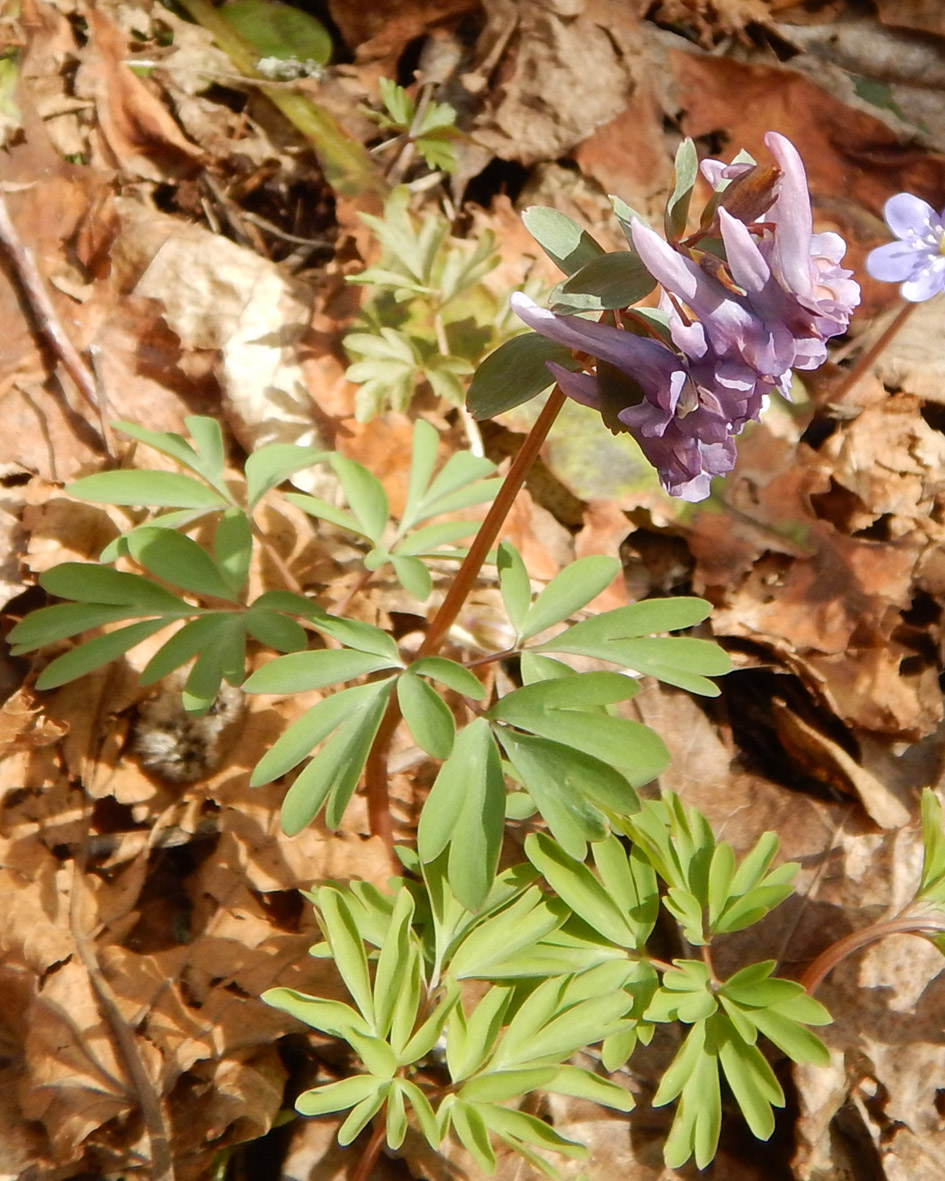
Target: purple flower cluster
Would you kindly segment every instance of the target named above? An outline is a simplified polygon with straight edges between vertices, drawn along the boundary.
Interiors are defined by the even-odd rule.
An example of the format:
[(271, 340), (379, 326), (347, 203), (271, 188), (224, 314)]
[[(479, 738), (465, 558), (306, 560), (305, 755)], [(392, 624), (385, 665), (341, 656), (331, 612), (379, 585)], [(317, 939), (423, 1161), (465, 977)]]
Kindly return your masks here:
[[(668, 321), (669, 340), (649, 338), (614, 326), (546, 311), (520, 292), (512, 297), (512, 308), (528, 326), (557, 343), (596, 359), (617, 371), (616, 381), (598, 366), (596, 374), (576, 372), (548, 363), (564, 394), (601, 412), (609, 428), (631, 432), (669, 493), (695, 503), (708, 496), (711, 477), (731, 471), (735, 461), (735, 437), (749, 419), (758, 419), (767, 392), (789, 392), (792, 368), (814, 369), (826, 359), (826, 340), (844, 331), (859, 300), (859, 287), (839, 265), (846, 248), (841, 236), (831, 233), (814, 234), (806, 174), (798, 152), (786, 137), (770, 131), (764, 139), (779, 167), (760, 220), (748, 224), (726, 208), (724, 193), (717, 211), (717, 225), (726, 258), (667, 242), (638, 220), (631, 227), (632, 242), (643, 263), (662, 288), (660, 306)], [(702, 171), (712, 184), (745, 179), (758, 166), (705, 160)]]

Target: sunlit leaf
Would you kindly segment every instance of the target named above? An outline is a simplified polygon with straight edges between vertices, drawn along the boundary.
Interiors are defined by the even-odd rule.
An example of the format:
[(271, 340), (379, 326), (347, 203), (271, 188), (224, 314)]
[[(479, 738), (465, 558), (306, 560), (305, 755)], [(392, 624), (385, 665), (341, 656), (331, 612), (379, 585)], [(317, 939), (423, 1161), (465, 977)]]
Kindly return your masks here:
[(235, 598), (228, 581), (210, 555), (196, 542), (182, 534), (159, 528), (139, 528), (131, 534), (128, 541), (130, 553), (147, 571), (157, 577), (191, 592), (229, 601)]
[(352, 513), (358, 521), (365, 535), (375, 544), (379, 543), (389, 516), (388, 500), (380, 481), (361, 464), (335, 453), (332, 457), (332, 465), (337, 473)]
[(605, 253), (602, 247), (570, 217), (556, 209), (540, 206), (531, 206), (522, 214), (522, 220), (526, 228), (548, 256), (561, 270), (570, 275), (597, 257)]
[(421, 814), (417, 838), (419, 851), (424, 862), (433, 862), (449, 844), (448, 870), (450, 886), (459, 900), (472, 910), (481, 905), (493, 881), (503, 834), (505, 786), (497, 751), (487, 723), (477, 718), (458, 734), (450, 756), (441, 768)]
[(436, 758), (447, 759), (452, 749), (455, 732), (455, 723), (450, 709), (434, 689), (409, 669), (398, 679), (397, 690), (399, 704), (407, 726), (418, 745)]
[(244, 467), (247, 483), (247, 502), (251, 511), (268, 491), (285, 481), (289, 476), (325, 460), (329, 454), (314, 448), (284, 443), (270, 443), (254, 451), (247, 459)]
[(228, 507), (228, 502), (221, 494), (200, 481), (182, 473), (155, 471), (122, 470), (99, 473), (79, 479), (67, 485), (66, 491), (77, 499), (100, 503), (129, 506), (145, 506), (210, 509)]
[(78, 678), (108, 663), (168, 625), (164, 618), (139, 622), (95, 638), (55, 659), (45, 668), (36, 681), (36, 688), (40, 690), (53, 689)]
[(521, 632), (521, 638), (526, 639), (570, 617), (609, 585), (620, 571), (619, 560), (603, 555), (591, 555), (579, 559), (564, 568), (545, 588), (538, 596), (527, 613)]
[(389, 658), (346, 648), (338, 649), (320, 649), (291, 653), (275, 658), (255, 671), (245, 683), (246, 692), (259, 693), (292, 694), (330, 686), (391, 667)]
[(577, 363), (569, 350), (533, 332), (526, 332), (505, 342), (483, 360), (472, 377), (467, 394), (466, 405), (473, 417), (482, 420), (494, 417), (528, 401), (554, 384), (555, 378), (546, 363), (553, 362), (571, 370), (577, 369)]

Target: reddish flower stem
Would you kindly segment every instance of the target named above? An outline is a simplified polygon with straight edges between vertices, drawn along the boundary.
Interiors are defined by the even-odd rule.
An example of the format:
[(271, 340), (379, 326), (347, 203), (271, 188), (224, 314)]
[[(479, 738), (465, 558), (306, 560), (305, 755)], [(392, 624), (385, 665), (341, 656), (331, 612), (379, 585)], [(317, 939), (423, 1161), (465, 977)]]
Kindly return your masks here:
[[(479, 529), (447, 594), (433, 618), (415, 659), (436, 654), (462, 608), (529, 472), (565, 400), (556, 385), (515, 457), (499, 491)], [(388, 755), (390, 743), (401, 716), (396, 697), (392, 695), (365, 766), (365, 789), (372, 835), (380, 836), (388, 850), (394, 870), (399, 872), (400, 864), (395, 855), (388, 783)]]
[(870, 348), (858, 358), (837, 386), (829, 392), (829, 402), (840, 403), (871, 368), (877, 358), (884, 350), (919, 304), (905, 302), (896, 315)]
[(372, 1128), (371, 1135), (357, 1164), (351, 1174), (349, 1181), (369, 1181), (370, 1175), (382, 1149), (386, 1131), (386, 1121), (379, 1117)]
[(906, 913), (895, 918), (874, 923), (839, 940), (823, 951), (808, 967), (799, 981), (809, 995), (813, 995), (830, 971), (846, 958), (857, 951), (888, 936), (896, 934), (910, 934), (921, 936), (925, 934), (945, 932), (945, 913), (920, 915)]

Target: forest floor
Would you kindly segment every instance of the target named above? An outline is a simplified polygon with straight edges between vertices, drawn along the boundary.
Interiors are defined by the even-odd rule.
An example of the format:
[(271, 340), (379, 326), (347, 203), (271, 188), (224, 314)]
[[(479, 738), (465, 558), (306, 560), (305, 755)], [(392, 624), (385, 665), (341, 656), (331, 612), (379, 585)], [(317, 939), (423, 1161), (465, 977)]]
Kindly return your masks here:
[[(774, 128), (797, 144), (808, 170), (816, 228), (841, 233), (864, 300), (828, 364), (743, 435), (736, 470), (699, 506), (671, 500), (628, 437), (613, 438), (590, 410), (567, 407), (506, 527), (537, 581), (587, 553), (620, 554), (626, 575), (608, 605), (660, 594), (698, 594), (713, 603), (708, 628), (736, 663), (714, 702), (648, 683), (634, 706), (670, 747), (673, 763), (662, 779), (740, 851), (770, 828), (801, 868), (797, 896), (721, 952), (722, 968), (765, 956), (795, 977), (829, 942), (903, 905), (919, 873), (918, 789), (945, 785), (942, 628), (945, 578), (945, 303), (923, 304), (852, 387), (843, 374), (896, 314), (897, 291), (865, 276), (864, 254), (885, 239), (883, 201), (902, 190), (945, 204), (945, 12), (932, 0), (410, 0), (301, 2), (327, 26), (335, 48), (326, 69), (260, 89), (195, 19), (204, 9), (145, 0), (23, 0), (0, 13), (1, 228), (0, 333), (0, 582), (8, 628), (47, 600), (36, 578), (63, 561), (91, 561), (129, 520), (124, 511), (78, 502), (63, 490), (70, 479), (142, 459), (109, 421), (182, 432), (186, 415), (214, 415), (225, 429), (231, 463), (271, 439), (337, 449), (379, 476), (396, 511), (405, 494), (412, 420), (423, 416), (439, 431), (443, 458), (477, 435), (460, 408), (419, 381), (409, 406), (358, 422), (343, 341), (368, 290), (344, 281), (380, 257), (362, 214), (378, 216), (393, 181), (411, 183), (415, 216), (444, 216), (460, 242), (495, 234), (498, 261), (485, 282), (498, 300), (528, 280), (551, 286), (559, 277), (520, 224), (520, 210), (535, 203), (561, 208), (612, 249), (624, 245), (606, 194), (655, 219), (666, 202), (677, 144), (690, 135), (703, 155), (768, 157), (762, 136)], [(45, 694), (33, 685), (47, 659), (0, 656), (0, 1000), (0, 1175), (23, 1181), (149, 1176), (156, 1137), (167, 1136), (176, 1181), (335, 1181), (359, 1155), (334, 1143), (338, 1119), (283, 1119), (301, 1088), (345, 1073), (342, 1051), (257, 1000), (274, 983), (337, 996), (330, 965), (305, 955), (319, 931), (298, 889), (322, 878), (385, 881), (389, 862), (358, 801), (335, 833), (318, 824), (289, 839), (279, 825), (284, 783), (249, 788), (249, 770), (314, 697), (227, 699), (208, 728), (182, 712), (179, 681), (144, 689), (137, 679), (151, 648)], [(939, 1181), (945, 1173), (945, 985), (940, 954), (927, 942), (898, 935), (841, 964), (818, 993), (837, 1020), (822, 1032), (833, 1056), (829, 1068), (775, 1066), (790, 1098), (772, 1141), (760, 1146), (733, 1114), (708, 1176), (730, 1181)], [(639, 1106), (630, 1117), (559, 1097), (542, 1114), (590, 1148), (590, 1161), (564, 1169), (593, 1181), (695, 1178), (696, 1168), (666, 1169), (660, 1156), (671, 1112), (648, 1104), (673, 1046), (667, 1037), (625, 1068)], [(362, 590), (353, 546), (285, 502), (262, 520), (270, 544), (298, 583), (403, 637), (422, 634), (429, 610), (383, 578)], [(456, 171), (437, 175), (372, 123), (382, 77), (457, 109)], [(382, 1179), (479, 1177), (467, 1154), (409, 1138), (396, 1160), (383, 1157), (372, 1175)], [(393, 780), (398, 835), (410, 839), (430, 766), (403, 750)], [(503, 466), (535, 415), (523, 406), (481, 426), (486, 455)], [(483, 593), (460, 622), (469, 635), (492, 627), (494, 603)], [(307, 137), (290, 118), (296, 99), (322, 113), (322, 137)], [(510, 1153), (499, 1158), (500, 1181), (540, 1175)]]

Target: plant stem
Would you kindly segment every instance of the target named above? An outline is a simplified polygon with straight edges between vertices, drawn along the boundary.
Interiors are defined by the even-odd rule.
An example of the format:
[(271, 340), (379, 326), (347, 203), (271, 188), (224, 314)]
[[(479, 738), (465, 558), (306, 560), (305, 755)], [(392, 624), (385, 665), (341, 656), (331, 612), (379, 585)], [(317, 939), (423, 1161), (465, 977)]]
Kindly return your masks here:
[(893, 934), (911, 934), (920, 936), (928, 933), (945, 932), (945, 913), (935, 913), (922, 916), (907, 913), (888, 920), (883, 920), (869, 925), (842, 938), (823, 951), (807, 968), (799, 981), (808, 994), (812, 995), (832, 969), (850, 955), (871, 944)]
[(380, 1154), (385, 1138), (385, 1119), (378, 1117), (372, 1129), (371, 1135), (359, 1160), (348, 1181), (368, 1181), (374, 1166)]
[(829, 403), (840, 403), (870, 368), (918, 305), (903, 301), (903, 305), (893, 319), (870, 348), (860, 356), (837, 386), (829, 392)]
[(493, 546), (531, 467), (566, 399), (555, 385), (540, 414), (516, 455), (501, 487), (472, 543), (452, 585), (433, 619), (417, 654), (417, 659), (436, 653), (456, 619), (477, 578), (484, 560)]
[[(433, 655), (438, 651), (463, 606), (529, 472), (565, 400), (556, 385), (515, 457), (499, 491), (479, 529), (447, 594), (433, 618), (415, 659)], [(387, 847), (395, 872), (401, 868), (394, 851), (393, 829), (390, 811), (388, 779), (388, 756), (390, 743), (401, 716), (396, 697), (392, 696), (379, 728), (365, 766), (365, 790), (372, 834), (381, 837)]]

